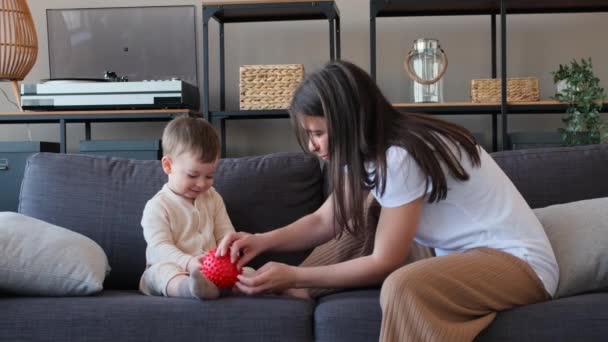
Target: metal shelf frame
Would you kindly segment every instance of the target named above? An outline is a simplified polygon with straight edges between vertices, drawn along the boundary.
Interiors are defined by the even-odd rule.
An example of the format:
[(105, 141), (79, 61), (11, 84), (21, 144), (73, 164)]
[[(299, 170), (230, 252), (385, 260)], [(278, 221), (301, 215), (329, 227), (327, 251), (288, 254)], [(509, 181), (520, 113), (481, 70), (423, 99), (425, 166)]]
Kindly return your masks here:
[[(327, 20), (328, 24), (330, 60), (340, 59), (340, 14), (334, 0), (309, 1), (293, 0), (269, 0), (267, 1), (248, 1), (228, 3), (216, 2), (203, 4), (203, 67), (204, 71), (203, 82), (203, 97), (202, 102), (203, 114), (210, 123), (218, 119), (220, 123), (220, 133), (222, 144), (222, 156), (226, 156), (226, 120), (235, 119), (267, 119), (284, 118), (289, 117), (286, 110), (226, 111), (225, 57), (224, 32), (224, 23), (238, 23), (303, 20)], [(211, 18), (219, 23), (219, 40), (220, 106), (219, 111), (211, 111), (209, 107), (210, 98), (209, 77), (209, 25)]]
[[(490, 15), (491, 35), (490, 40), (492, 64), (491, 71), (491, 78), (497, 78), (497, 30), (496, 17), (500, 17), (501, 70), (500, 71), (502, 98), (500, 105), (479, 106), (478, 104), (451, 106), (447, 103), (436, 106), (418, 106), (414, 104), (400, 107), (397, 109), (445, 115), (455, 114), (464, 115), (474, 115), (487, 114), (492, 116), (492, 151), (498, 151), (498, 125), (497, 115), (501, 114), (501, 151), (506, 148), (508, 129), (508, 114), (541, 114), (564, 113), (567, 105), (558, 103), (517, 105), (507, 103), (506, 98), (507, 64), (507, 15), (516, 14), (575, 13), (602, 12), (608, 12), (608, 2), (603, 0), (579, 0), (575, 1), (565, 0), (478, 0), (464, 1), (442, 0), (427, 0), (422, 2), (415, 0), (370, 0), (370, 73), (376, 80), (376, 19), (380, 17), (446, 16), (479, 15)], [(605, 104), (601, 111), (608, 111)]]

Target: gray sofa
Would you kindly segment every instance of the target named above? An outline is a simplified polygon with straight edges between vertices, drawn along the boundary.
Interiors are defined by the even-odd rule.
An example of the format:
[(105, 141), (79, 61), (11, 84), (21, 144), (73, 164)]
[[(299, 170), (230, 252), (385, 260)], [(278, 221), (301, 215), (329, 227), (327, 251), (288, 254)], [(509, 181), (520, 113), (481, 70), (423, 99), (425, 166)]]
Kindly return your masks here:
[[(166, 180), (157, 161), (140, 161), (100, 157), (41, 153), (28, 159), (21, 190), (19, 212), (76, 231), (96, 241), (107, 254), (112, 270), (104, 284), (104, 291), (98, 295), (85, 297), (0, 297), (0, 341), (323, 341), (374, 341), (378, 339), (381, 317), (377, 289), (364, 289), (342, 292), (324, 297), (315, 302), (276, 296), (256, 297), (227, 297), (208, 302), (143, 296), (137, 290), (138, 279), (145, 266), (145, 244), (139, 222), (144, 204)], [(324, 180), (317, 158), (301, 153), (279, 153), (266, 156), (221, 160), (214, 187), (222, 194), (235, 228), (256, 232), (284, 225), (317, 208), (324, 199)], [(501, 152), (493, 155), (533, 207), (608, 196), (608, 145), (583, 147)], [(608, 339), (608, 293), (592, 293), (519, 308), (504, 312), (478, 337), (478, 341), (600, 341)], [(255, 267), (270, 259), (298, 264), (307, 253), (262, 256), (255, 260)]]

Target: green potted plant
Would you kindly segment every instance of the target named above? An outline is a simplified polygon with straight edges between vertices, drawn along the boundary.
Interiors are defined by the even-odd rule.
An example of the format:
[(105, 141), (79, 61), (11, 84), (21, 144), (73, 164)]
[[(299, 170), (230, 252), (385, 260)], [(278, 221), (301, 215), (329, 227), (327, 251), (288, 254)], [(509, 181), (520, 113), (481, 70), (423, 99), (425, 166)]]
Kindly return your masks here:
[(553, 78), (557, 88), (557, 92), (554, 98), (559, 101), (568, 103), (567, 112), (567, 116), (562, 120), (567, 127), (559, 129), (563, 145), (569, 146), (578, 145), (597, 144), (603, 142), (606, 137), (605, 126), (600, 116), (600, 112), (606, 95), (603, 88), (599, 84), (599, 79), (593, 74), (591, 58), (578, 60), (574, 59), (567, 65), (560, 65), (557, 71), (552, 72)]

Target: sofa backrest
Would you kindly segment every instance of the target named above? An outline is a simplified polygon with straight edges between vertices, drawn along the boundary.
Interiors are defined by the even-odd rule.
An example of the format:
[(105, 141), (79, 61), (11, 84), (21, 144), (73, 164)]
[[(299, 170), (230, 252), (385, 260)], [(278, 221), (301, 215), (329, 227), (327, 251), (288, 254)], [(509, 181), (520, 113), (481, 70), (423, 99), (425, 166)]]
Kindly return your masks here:
[(608, 196), (608, 183), (605, 179), (608, 175), (608, 144), (582, 146), (508, 151), (493, 153), (492, 156), (509, 177), (532, 208), (537, 208), (561, 203)]
[[(144, 161), (82, 155), (40, 153), (29, 158), (25, 170), (20, 196), (19, 212), (80, 233), (96, 241), (104, 250), (108, 257), (112, 270), (104, 285), (106, 289), (136, 289), (141, 275), (145, 267), (145, 243), (140, 222), (145, 203), (160, 189), (167, 179), (158, 161)], [(279, 153), (264, 156), (221, 160), (216, 174), (214, 186), (223, 197), (230, 217), (236, 229), (252, 232), (263, 232), (289, 223), (319, 207), (323, 201), (322, 178), (319, 163), (316, 157), (301, 153)], [(293, 264), (299, 263), (307, 253), (291, 253), (279, 255), (268, 255), (257, 258), (252, 266), (256, 267), (270, 258)]]
[[(141, 274), (145, 266), (145, 243), (140, 225), (141, 215), (146, 201), (154, 195), (167, 180), (158, 161), (143, 161), (81, 155), (42, 153), (31, 156), (27, 162), (20, 195), (19, 212), (86, 235), (101, 245), (108, 256), (112, 270), (104, 285), (107, 288), (136, 289)], [(277, 153), (264, 156), (220, 160), (214, 186), (223, 197), (233, 224), (237, 229), (252, 232), (263, 232), (289, 223), (319, 207), (323, 200), (323, 179), (317, 158), (303, 153)], [(608, 173), (608, 145), (593, 145), (580, 147), (494, 152), (493, 157), (533, 208), (585, 199), (608, 196), (608, 182), (603, 181)], [(257, 267), (269, 259), (298, 264), (308, 253), (304, 252), (261, 256), (254, 261), (253, 266)]]

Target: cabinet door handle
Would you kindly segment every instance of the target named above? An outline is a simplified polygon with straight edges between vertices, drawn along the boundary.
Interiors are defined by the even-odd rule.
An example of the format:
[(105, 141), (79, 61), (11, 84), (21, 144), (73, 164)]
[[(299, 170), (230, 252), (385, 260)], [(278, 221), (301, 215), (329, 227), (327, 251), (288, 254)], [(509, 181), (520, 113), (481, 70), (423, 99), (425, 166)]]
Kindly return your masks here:
[(8, 159), (0, 159), (0, 170), (8, 170), (9, 168), (9, 164)]

